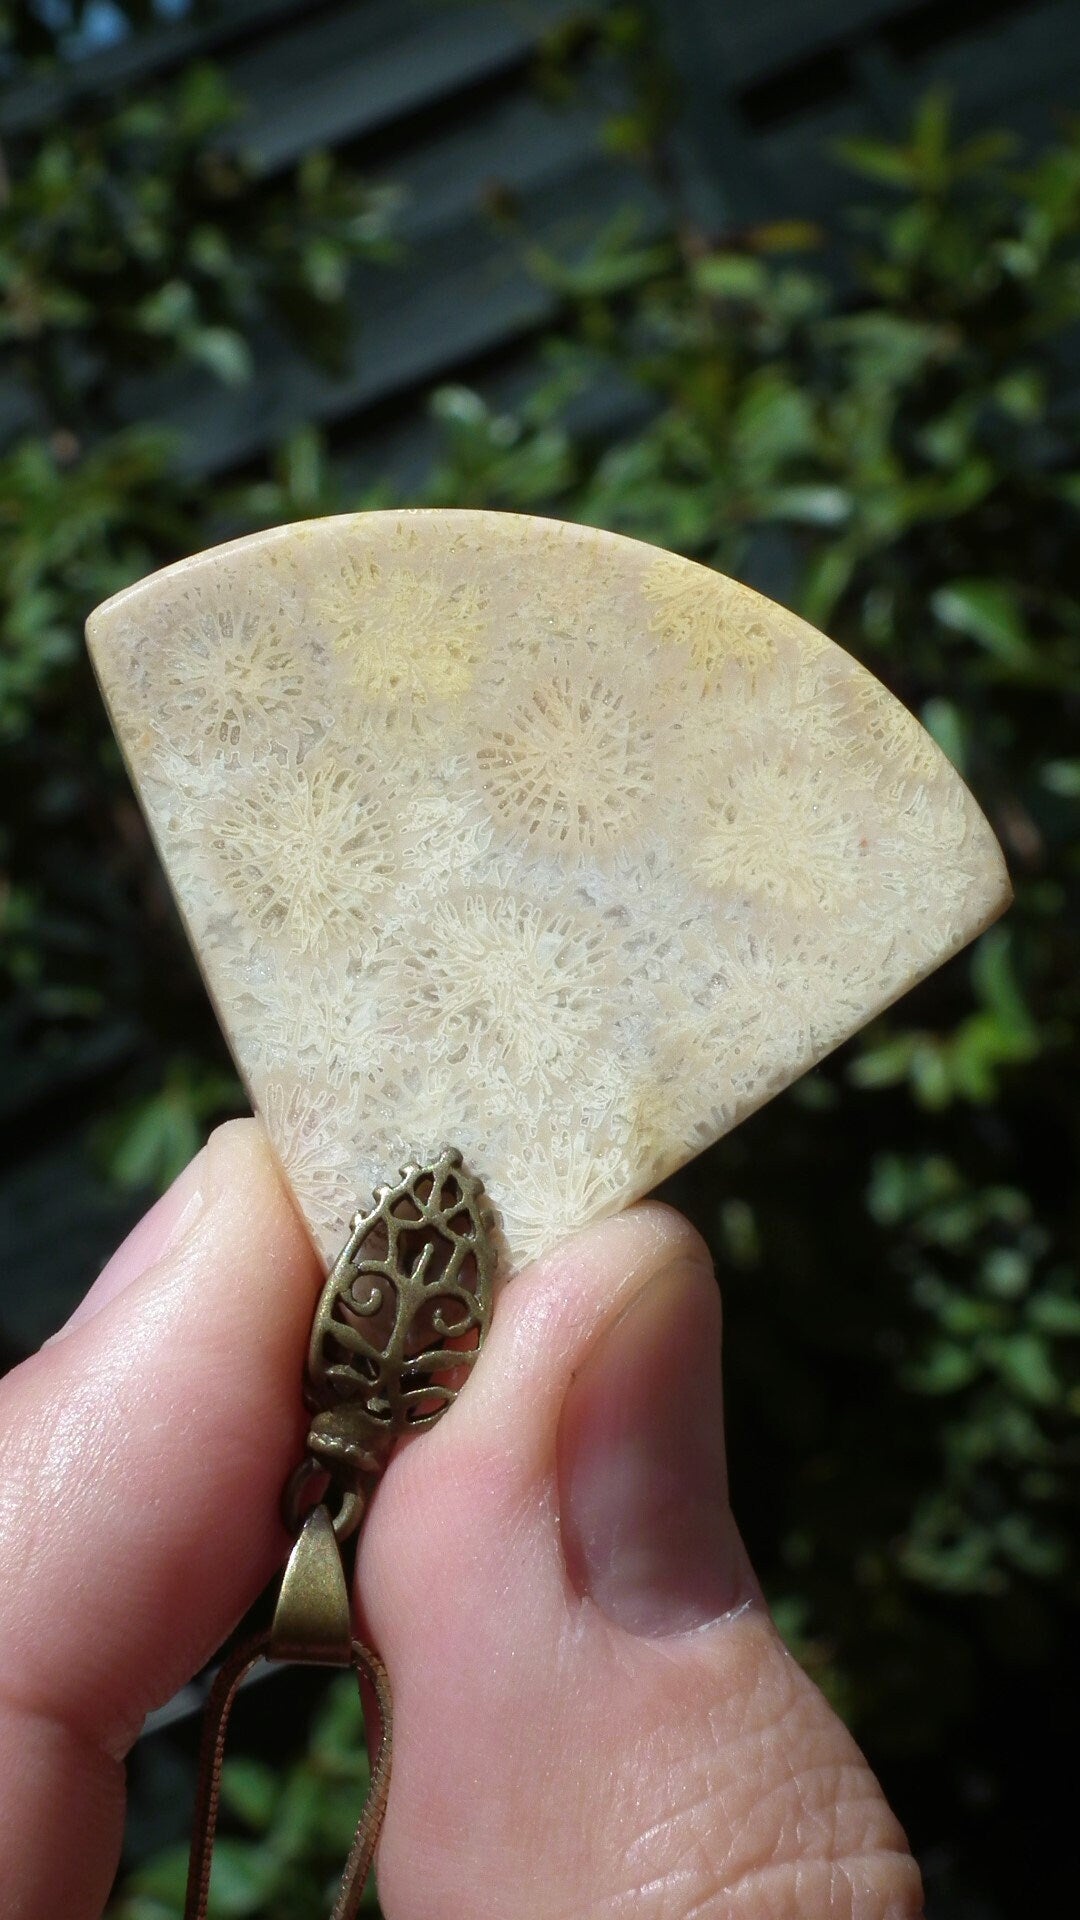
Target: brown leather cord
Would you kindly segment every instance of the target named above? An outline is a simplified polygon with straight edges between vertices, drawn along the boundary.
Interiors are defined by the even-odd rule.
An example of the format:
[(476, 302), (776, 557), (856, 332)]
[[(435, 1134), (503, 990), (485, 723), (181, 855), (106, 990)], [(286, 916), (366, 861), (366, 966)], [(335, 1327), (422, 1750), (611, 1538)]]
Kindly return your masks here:
[[(255, 1663), (269, 1656), (271, 1635), (270, 1630), (239, 1645), (223, 1664), (216, 1677), (206, 1706), (200, 1755), (184, 1920), (206, 1920), (228, 1723), (237, 1692)], [(330, 1920), (356, 1920), (379, 1838), (389, 1791), (392, 1744), (392, 1710), (388, 1676), (379, 1658), (359, 1641), (353, 1640), (348, 1664), (369, 1682), (375, 1695), (380, 1723), (378, 1741), (371, 1767), (369, 1787)]]

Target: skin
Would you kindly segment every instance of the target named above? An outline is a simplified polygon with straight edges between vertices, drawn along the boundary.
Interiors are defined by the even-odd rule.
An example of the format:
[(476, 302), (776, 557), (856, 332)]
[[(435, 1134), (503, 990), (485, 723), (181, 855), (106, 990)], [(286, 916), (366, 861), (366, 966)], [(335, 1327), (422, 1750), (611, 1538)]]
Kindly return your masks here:
[[(719, 1418), (719, 1297), (700, 1241), (672, 1211), (650, 1203), (588, 1231), (517, 1278), (499, 1301), (491, 1336), (466, 1392), (437, 1427), (397, 1453), (371, 1506), (357, 1561), (363, 1630), (386, 1658), (395, 1697), (394, 1777), (377, 1870), (387, 1920), (617, 1920), (914, 1920), (923, 1911), (919, 1879), (900, 1829), (852, 1739), (780, 1644), (729, 1515)], [(256, 1124), (226, 1126), (114, 1258), (64, 1332), (0, 1384), (0, 1908), (10, 1920), (89, 1920), (103, 1911), (119, 1855), (124, 1803), (123, 1759), (145, 1717), (208, 1659), (288, 1551), (276, 1514), (280, 1487), (303, 1447), (297, 1375), (321, 1275)]]

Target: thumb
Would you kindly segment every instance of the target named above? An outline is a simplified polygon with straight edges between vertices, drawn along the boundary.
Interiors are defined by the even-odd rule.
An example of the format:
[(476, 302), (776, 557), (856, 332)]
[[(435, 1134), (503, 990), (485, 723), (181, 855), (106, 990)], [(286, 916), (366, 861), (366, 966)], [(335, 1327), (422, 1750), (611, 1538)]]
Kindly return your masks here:
[(384, 1479), (362, 1537), (358, 1574), (371, 1633), (389, 1665), (396, 1707), (393, 1785), (378, 1865), (387, 1920), (497, 1920), (633, 1913), (658, 1920), (909, 1920), (923, 1911), (918, 1876), (901, 1831), (854, 1742), (784, 1649), (763, 1605), (728, 1506), (721, 1421), (719, 1296), (702, 1244), (678, 1215), (653, 1203), (593, 1229), (517, 1278), (501, 1298), (492, 1333), (468, 1390), (435, 1430), (399, 1453)]

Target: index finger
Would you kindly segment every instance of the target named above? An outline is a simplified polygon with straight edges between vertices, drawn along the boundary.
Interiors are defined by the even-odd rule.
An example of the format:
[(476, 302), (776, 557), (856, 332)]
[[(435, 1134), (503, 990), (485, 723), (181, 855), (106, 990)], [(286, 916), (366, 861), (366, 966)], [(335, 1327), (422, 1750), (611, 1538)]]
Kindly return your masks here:
[(159, 1252), (136, 1229), (97, 1297), (105, 1301), (0, 1384), (0, 1880), (4, 1912), (21, 1920), (89, 1920), (104, 1907), (118, 1858), (123, 1816), (122, 1758), (146, 1716), (210, 1656), (283, 1559), (287, 1542), (277, 1514), (281, 1485), (303, 1446), (300, 1368), (319, 1275), (316, 1258), (257, 1123), (242, 1120), (220, 1129), (174, 1190), (176, 1230)]

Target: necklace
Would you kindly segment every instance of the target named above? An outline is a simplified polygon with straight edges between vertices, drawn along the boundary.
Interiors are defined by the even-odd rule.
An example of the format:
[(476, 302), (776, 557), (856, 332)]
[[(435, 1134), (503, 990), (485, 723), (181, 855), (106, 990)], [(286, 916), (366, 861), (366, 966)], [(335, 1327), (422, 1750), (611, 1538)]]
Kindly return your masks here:
[(382, 1730), (369, 1798), (334, 1917), (355, 1914), (389, 1786), (390, 1689), (376, 1655), (353, 1639), (341, 1556), (396, 1434), (431, 1424), (453, 1400), (474, 1364), (490, 1314), (493, 1285), (578, 1227), (630, 1203), (815, 1063), (985, 927), (1010, 897), (1000, 850), (970, 794), (928, 735), (876, 679), (798, 617), (722, 575), (639, 542), (573, 525), (477, 510), (368, 513), (274, 529), (188, 559), (122, 592), (90, 617), (90, 651), (127, 763), (238, 1066), (328, 1272), (307, 1359), (308, 1450), (285, 1495), (295, 1541), (271, 1632), (226, 1661), (211, 1697), (187, 1914), (205, 1914), (226, 1715), (245, 1668), (261, 1657), (353, 1665), (375, 1690)]

